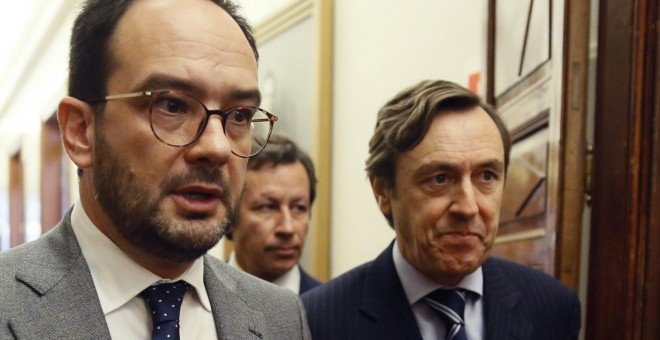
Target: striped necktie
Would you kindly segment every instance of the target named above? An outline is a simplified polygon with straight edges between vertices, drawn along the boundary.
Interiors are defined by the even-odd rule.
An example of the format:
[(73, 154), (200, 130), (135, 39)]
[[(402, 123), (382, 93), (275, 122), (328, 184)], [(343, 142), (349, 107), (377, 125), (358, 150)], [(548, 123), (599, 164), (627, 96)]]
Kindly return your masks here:
[(464, 321), (465, 293), (464, 291), (455, 289), (438, 289), (424, 297), (424, 300), (428, 306), (432, 308), (441, 318), (446, 323), (446, 340), (467, 340)]

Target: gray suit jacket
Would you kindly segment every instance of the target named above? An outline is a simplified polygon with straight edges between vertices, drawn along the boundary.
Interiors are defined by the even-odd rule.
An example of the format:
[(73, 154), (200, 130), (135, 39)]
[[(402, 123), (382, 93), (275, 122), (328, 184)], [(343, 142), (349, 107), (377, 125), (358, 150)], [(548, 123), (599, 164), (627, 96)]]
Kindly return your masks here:
[[(69, 211), (59, 225), (39, 239), (11, 250), (0, 253), (0, 339), (110, 339), (110, 335), (91, 276), (90, 272), (71, 227)], [(204, 257), (204, 279), (214, 315), (218, 338), (227, 339), (311, 339), (304, 310), (298, 297), (289, 291), (264, 282), (232, 268), (223, 262), (208, 255)]]

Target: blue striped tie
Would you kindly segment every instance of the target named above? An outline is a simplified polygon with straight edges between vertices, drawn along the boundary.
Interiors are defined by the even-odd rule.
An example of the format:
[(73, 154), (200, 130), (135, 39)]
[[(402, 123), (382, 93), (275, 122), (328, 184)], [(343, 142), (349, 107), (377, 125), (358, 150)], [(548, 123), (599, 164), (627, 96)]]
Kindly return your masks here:
[(464, 322), (465, 292), (461, 290), (457, 290), (437, 289), (425, 297), (424, 300), (442, 319), (446, 325), (446, 340), (467, 340)]

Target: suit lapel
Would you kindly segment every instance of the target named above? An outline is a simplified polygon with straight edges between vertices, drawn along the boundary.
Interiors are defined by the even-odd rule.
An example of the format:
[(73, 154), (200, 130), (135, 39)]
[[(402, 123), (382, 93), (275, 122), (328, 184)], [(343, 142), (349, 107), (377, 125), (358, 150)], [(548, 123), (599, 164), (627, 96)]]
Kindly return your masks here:
[(519, 306), (522, 297), (515, 283), (508, 277), (504, 274), (496, 260), (490, 259), (483, 264), (484, 282), (484, 314), (486, 339), (528, 339), (532, 333), (533, 327)]
[(300, 281), (299, 294), (301, 295), (311, 289), (317, 287), (321, 283), (307, 273), (304, 270), (300, 265), (299, 267), (300, 277)]
[(217, 261), (218, 266), (211, 265), (207, 254), (204, 259), (205, 266), (204, 271), (204, 280), (207, 292), (208, 293), (216, 325), (217, 334), (219, 339), (258, 339), (271, 338), (263, 321), (264, 315), (259, 311), (250, 307), (240, 296), (238, 291), (239, 287), (239, 283), (235, 277), (228, 275), (222, 272), (221, 266), (229, 266), (223, 262)]
[(34, 246), (40, 247), (43, 251), (31, 253), (30, 258), (26, 258), (16, 274), (17, 283), (28, 287), (17, 290), (25, 302), (17, 316), (10, 320), (10, 326), (18, 338), (36, 339), (41, 338), (63, 339), (68, 338), (82, 338), (109, 339), (110, 335), (93, 282), (89, 269), (78, 244), (70, 224), (70, 209), (61, 223), (52, 231), (35, 242)]
[(366, 326), (363, 335), (373, 338), (408, 339), (422, 339), (416, 321), (404, 292), (393, 262), (392, 255), (392, 244), (373, 261), (367, 270), (361, 296), (360, 311), (373, 322), (362, 323)]

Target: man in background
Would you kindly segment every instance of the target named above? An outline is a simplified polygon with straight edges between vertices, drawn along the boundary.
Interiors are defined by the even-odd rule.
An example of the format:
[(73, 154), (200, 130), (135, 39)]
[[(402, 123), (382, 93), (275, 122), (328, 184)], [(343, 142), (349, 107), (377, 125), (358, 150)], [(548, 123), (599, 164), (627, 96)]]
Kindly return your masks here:
[(299, 264), (309, 226), (312, 205), (315, 198), (317, 181), (313, 163), (309, 156), (287, 137), (280, 135), (272, 135), (268, 144), (262, 152), (249, 160), (245, 183), (245, 188), (240, 206), (238, 220), (228, 238), (233, 241), (234, 249), (228, 262), (232, 265), (262, 279), (287, 288), (300, 295), (321, 283), (305, 272)]
[(243, 185), (248, 158), (259, 152), (266, 142), (276, 117), (261, 109), (257, 78), (257, 51), (249, 27), (231, 2), (224, 0), (85, 0), (73, 28), (70, 53), (69, 95), (58, 104), (58, 119), (66, 152), (79, 169), (80, 200), (68, 211), (59, 225), (38, 240), (0, 254), (0, 339), (258, 339), (310, 339), (302, 303), (295, 294), (258, 280), (206, 254), (232, 226)]
[(379, 208), (395, 232), (395, 240), (373, 261), (352, 270), (302, 296), (313, 339), (441, 339), (456, 340), (505, 339), (577, 339), (580, 327), (580, 305), (575, 293), (547, 274), (501, 259), (488, 256), (496, 236), (511, 143), (506, 127), (496, 112), (468, 90), (447, 81), (424, 81), (399, 93), (379, 111), (374, 134), (370, 142), (366, 170)]

